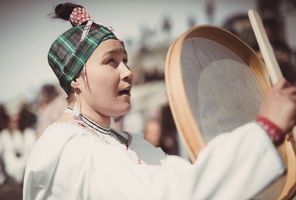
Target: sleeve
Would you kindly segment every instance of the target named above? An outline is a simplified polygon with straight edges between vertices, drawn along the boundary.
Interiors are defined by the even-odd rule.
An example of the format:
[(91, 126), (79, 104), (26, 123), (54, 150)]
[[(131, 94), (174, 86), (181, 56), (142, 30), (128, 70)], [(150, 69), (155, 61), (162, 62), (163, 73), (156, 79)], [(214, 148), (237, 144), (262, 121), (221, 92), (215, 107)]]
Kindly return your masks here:
[(115, 153), (108, 152), (103, 159), (99, 154), (94, 154), (88, 182), (90, 187), (90, 195), (95, 199), (124, 199), (122, 200), (151, 199), (160, 200), (167, 199), (172, 200), (187, 199), (185, 200), (198, 199), (248, 199), (252, 197), (284, 172), (284, 166), (274, 146), (264, 131), (256, 123), (249, 123), (237, 129), (230, 133), (222, 134), (213, 139), (199, 155), (196, 163), (192, 164), (176, 156), (169, 156), (161, 161), (161, 165), (137, 165), (127, 158), (122, 150)]

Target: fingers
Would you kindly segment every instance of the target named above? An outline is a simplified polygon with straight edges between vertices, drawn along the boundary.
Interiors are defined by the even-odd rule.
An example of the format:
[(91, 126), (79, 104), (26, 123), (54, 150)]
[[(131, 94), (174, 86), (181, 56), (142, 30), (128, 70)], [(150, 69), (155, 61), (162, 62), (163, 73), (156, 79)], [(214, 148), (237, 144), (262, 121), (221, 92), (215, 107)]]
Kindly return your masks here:
[(281, 93), (285, 95), (294, 95), (295, 97), (296, 93), (296, 87), (291, 86), (283, 89), (282, 89)]
[(275, 89), (282, 89), (288, 87), (292, 86), (291, 85), (287, 80), (283, 78), (284, 79), (280, 79), (273, 87)]
[(296, 94), (296, 87), (291, 84), (286, 80), (285, 79), (281, 79), (278, 83), (276, 83), (272, 89), (273, 90), (272, 93), (276, 93), (281, 96), (287, 96), (285, 95), (290, 96), (293, 98)]

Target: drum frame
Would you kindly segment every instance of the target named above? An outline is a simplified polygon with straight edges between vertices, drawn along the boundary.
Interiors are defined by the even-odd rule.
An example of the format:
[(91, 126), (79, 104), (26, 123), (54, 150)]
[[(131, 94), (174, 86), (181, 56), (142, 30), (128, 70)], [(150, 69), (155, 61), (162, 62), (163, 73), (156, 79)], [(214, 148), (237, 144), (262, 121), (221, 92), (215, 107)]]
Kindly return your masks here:
[[(166, 59), (165, 74), (165, 79), (170, 107), (171, 107), (173, 117), (178, 131), (185, 142), (188, 153), (192, 162), (194, 162), (199, 152), (205, 145), (202, 135), (195, 121), (185, 90), (181, 61), (181, 53), (185, 39), (196, 37), (201, 37), (215, 41), (229, 49), (238, 55), (244, 62), (248, 64), (250, 68), (254, 73), (264, 96), (271, 87), (271, 85), (268, 72), (264, 63), (258, 56), (255, 51), (250, 48), (246, 43), (233, 34), (221, 28), (207, 25), (200, 26), (194, 27), (181, 35), (169, 48)], [(284, 187), (278, 199), (288, 199), (296, 190), (296, 153), (295, 142), (292, 137), (287, 137), (284, 143), (278, 147), (278, 150), (287, 167), (286, 179)]]

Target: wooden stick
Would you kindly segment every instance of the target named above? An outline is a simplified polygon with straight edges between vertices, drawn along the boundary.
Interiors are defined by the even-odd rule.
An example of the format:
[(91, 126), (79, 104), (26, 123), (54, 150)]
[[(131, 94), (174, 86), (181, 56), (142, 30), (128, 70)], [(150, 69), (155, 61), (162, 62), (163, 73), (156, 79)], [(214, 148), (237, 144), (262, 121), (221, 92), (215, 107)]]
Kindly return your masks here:
[(269, 41), (263, 25), (260, 17), (257, 12), (253, 10), (249, 10), (248, 13), (251, 24), (254, 32), (261, 52), (271, 79), (272, 84), (274, 84), (278, 82), (283, 76), (277, 61), (271, 45)]

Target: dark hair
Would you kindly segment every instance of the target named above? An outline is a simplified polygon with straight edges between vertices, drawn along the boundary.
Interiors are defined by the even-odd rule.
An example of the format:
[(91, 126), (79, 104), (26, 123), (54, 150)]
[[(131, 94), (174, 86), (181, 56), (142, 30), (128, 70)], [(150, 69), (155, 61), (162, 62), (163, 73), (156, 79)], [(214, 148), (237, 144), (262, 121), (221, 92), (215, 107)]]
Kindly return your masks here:
[(161, 109), (161, 131), (160, 146), (163, 150), (165, 152), (170, 155), (179, 155), (179, 146), (177, 136), (177, 131), (170, 108), (168, 104), (165, 104)]
[(34, 128), (36, 124), (37, 120), (37, 118), (35, 114), (30, 110), (28, 105), (27, 104), (23, 104), (20, 110), (19, 115), (18, 129), (23, 132), (26, 128)]
[[(52, 18), (56, 18), (57, 20), (57, 18), (62, 19), (68, 21), (69, 21), (70, 16), (74, 8), (80, 7), (83, 8), (83, 6), (77, 4), (69, 3), (62, 3), (64, 4), (59, 4), (55, 7), (55, 11), (52, 15), (51, 14)], [(72, 24), (71, 22), (72, 26), (75, 26)]]
[(55, 85), (51, 84), (45, 84), (41, 87), (40, 92), (40, 97), (41, 95), (44, 99), (46, 104), (47, 104), (53, 101), (59, 94), (58, 90)]
[(10, 118), (4, 105), (2, 104), (0, 104), (0, 131), (1, 131), (6, 128), (8, 127)]

